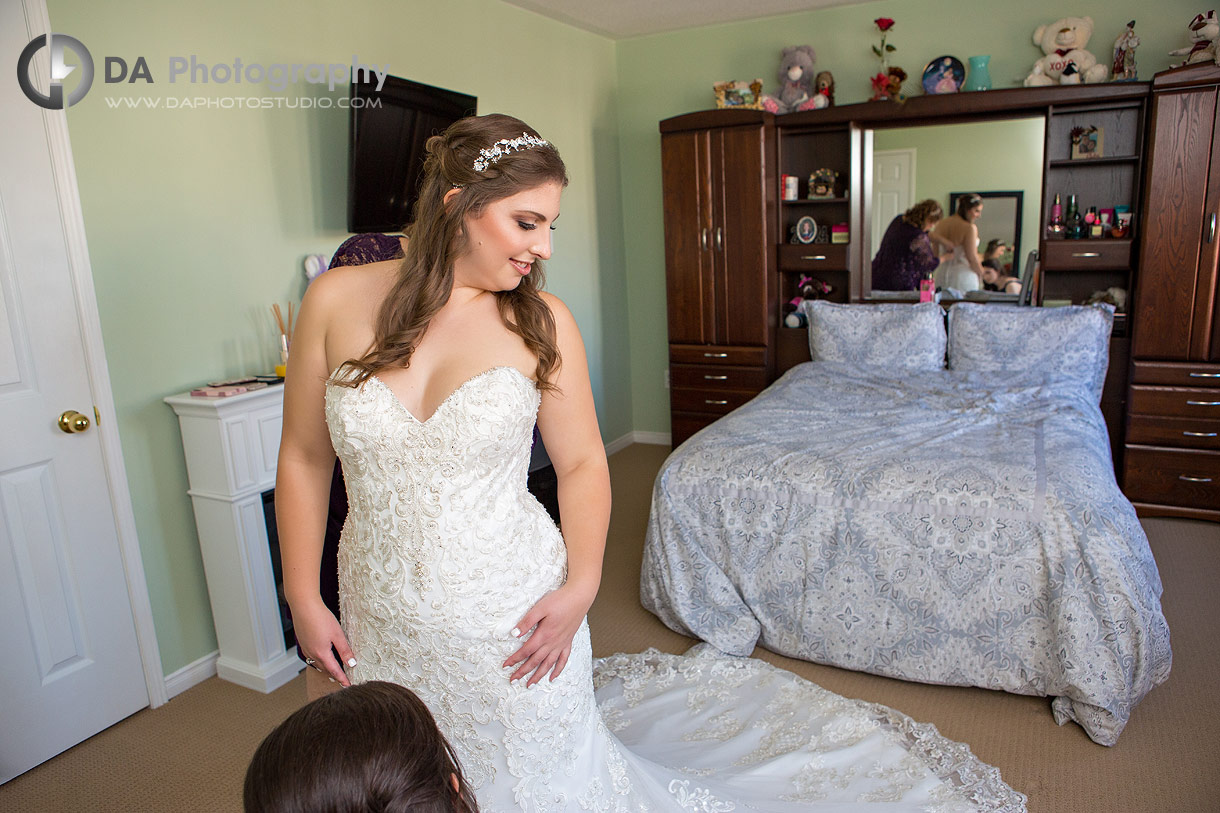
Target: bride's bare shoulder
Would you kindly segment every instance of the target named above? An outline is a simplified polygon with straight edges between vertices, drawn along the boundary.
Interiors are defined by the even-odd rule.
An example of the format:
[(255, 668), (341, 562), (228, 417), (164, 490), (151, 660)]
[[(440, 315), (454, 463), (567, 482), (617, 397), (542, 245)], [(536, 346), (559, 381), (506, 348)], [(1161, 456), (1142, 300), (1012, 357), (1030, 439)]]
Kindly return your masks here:
[(367, 264), (335, 267), (324, 272), (311, 282), (305, 296), (305, 301), (319, 311), (328, 312), (334, 309), (342, 309), (359, 302), (367, 302), (371, 299), (381, 300), (397, 278), (402, 262), (401, 258)]

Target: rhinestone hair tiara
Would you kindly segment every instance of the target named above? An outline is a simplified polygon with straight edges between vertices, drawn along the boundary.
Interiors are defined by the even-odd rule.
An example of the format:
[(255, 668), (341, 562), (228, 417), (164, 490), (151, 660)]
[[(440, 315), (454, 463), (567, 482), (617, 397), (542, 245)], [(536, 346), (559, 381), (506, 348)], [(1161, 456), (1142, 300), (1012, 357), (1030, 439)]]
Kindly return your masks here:
[(521, 136), (513, 139), (502, 139), (494, 143), (491, 147), (480, 150), (479, 158), (474, 162), (473, 167), (475, 171), (482, 172), (505, 156), (519, 150), (544, 147), (549, 146), (549, 142), (523, 132)]

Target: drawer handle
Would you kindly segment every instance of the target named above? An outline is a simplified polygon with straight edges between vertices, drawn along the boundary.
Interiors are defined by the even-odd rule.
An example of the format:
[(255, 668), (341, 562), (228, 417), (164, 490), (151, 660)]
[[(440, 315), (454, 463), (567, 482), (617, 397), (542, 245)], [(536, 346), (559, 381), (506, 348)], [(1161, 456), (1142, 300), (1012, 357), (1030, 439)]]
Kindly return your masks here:
[(1203, 432), (1183, 431), (1182, 434), (1187, 437), (1206, 438), (1218, 437), (1218, 433), (1214, 432)]
[(1191, 372), (1187, 375), (1192, 378), (1220, 378), (1220, 373), (1211, 373)]
[(729, 354), (725, 353), (712, 353), (706, 352), (702, 355), (706, 358), (727, 358)]
[(818, 261), (827, 260), (827, 255), (802, 255), (801, 260)]
[(703, 228), (701, 231), (701, 246), (702, 250), (706, 251), (709, 246), (708, 233), (708, 228)]
[(1187, 405), (1214, 406), (1220, 406), (1220, 401), (1201, 401), (1187, 400)]
[(1075, 258), (1096, 258), (1101, 256), (1099, 252), (1074, 252), (1071, 256)]
[(704, 375), (704, 380), (715, 381), (720, 381), (727, 380), (728, 376), (726, 375)]
[(1179, 475), (1178, 479), (1183, 481), (1197, 483), (1208, 483), (1212, 482), (1212, 477), (1200, 477), (1184, 475)]
[(705, 404), (710, 405), (727, 405), (728, 401), (726, 400), (717, 400), (705, 399)]
[(1207, 243), (1212, 243), (1215, 239), (1217, 227), (1217, 213), (1213, 212), (1210, 216), (1208, 230)]

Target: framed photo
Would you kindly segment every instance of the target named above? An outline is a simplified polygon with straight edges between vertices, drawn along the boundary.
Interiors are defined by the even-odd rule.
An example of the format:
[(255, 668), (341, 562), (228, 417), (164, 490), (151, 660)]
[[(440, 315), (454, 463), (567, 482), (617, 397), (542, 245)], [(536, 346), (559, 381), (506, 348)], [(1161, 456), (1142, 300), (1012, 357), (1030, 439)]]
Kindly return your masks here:
[(722, 109), (730, 108), (762, 110), (762, 90), (763, 84), (761, 79), (756, 79), (752, 81), (730, 81), (715, 83), (713, 87), (716, 100), (717, 108)]
[(796, 228), (796, 237), (798, 242), (804, 244), (810, 244), (814, 242), (818, 234), (818, 227), (816, 222), (812, 216), (803, 216), (797, 221)]
[(1099, 158), (1104, 156), (1104, 129), (1095, 125), (1088, 127), (1076, 127), (1071, 130), (1071, 149), (1070, 158), (1075, 159)]

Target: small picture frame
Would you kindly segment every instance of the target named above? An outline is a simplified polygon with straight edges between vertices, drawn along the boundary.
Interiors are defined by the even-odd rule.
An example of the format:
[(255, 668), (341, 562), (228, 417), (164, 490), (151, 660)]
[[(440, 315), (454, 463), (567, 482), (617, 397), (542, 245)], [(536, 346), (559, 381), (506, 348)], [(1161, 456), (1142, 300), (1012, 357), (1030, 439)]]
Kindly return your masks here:
[(713, 88), (718, 109), (762, 109), (762, 90), (763, 84), (761, 78), (750, 81), (729, 81), (714, 83)]
[(812, 173), (808, 180), (808, 199), (835, 198), (836, 184), (839, 172), (826, 168), (821, 168)]
[(1104, 129), (1097, 126), (1075, 127), (1071, 129), (1071, 150), (1070, 155), (1071, 159), (1084, 159), (1099, 158), (1104, 156)]
[(818, 227), (816, 222), (812, 216), (802, 216), (797, 222), (795, 229), (795, 235), (798, 242), (802, 244), (810, 244), (814, 242), (818, 234)]

